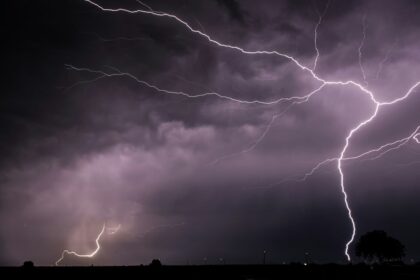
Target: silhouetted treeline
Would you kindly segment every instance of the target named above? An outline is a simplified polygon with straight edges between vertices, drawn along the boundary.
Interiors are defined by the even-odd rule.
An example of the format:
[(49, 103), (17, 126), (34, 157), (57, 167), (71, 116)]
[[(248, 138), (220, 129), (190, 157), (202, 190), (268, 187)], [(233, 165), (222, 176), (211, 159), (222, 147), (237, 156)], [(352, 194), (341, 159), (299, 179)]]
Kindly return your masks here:
[(364, 264), (350, 265), (339, 265), (335, 264), (323, 265), (309, 264), (311, 265), (295, 264), (293, 265), (223, 265), (181, 266), (133, 266), (111, 267), (98, 267), (94, 266), (80, 267), (28, 267), (0, 268), (0, 275), (7, 275), (6, 279), (23, 277), (23, 279), (32, 279), (40, 277), (40, 279), (50, 278), (52, 279), (71, 278), (78, 279), (90, 277), (108, 279), (111, 277), (115, 279), (135, 278), (140, 279), (240, 279), (263, 279), (267, 280), (274, 279), (386, 279), (420, 279), (420, 265), (368, 265)]

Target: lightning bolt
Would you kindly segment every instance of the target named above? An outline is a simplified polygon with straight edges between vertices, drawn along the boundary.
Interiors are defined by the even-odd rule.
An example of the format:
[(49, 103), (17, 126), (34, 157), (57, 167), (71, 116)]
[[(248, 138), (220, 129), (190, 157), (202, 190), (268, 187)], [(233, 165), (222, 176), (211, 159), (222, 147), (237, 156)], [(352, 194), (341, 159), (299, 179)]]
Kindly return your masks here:
[[(340, 186), (348, 216), (352, 226), (351, 236), (345, 245), (344, 253), (348, 261), (352, 261), (349, 252), (349, 247), (354, 240), (356, 232), (356, 226), (349, 203), (345, 185), (345, 178), (342, 163), (346, 160), (346, 156), (352, 137), (363, 128), (373, 121), (382, 107), (395, 104), (408, 98), (415, 90), (420, 85), (420, 81), (415, 83), (404, 95), (391, 101), (381, 102), (376, 99), (374, 93), (361, 84), (351, 80), (341, 81), (329, 81), (322, 78), (315, 73), (316, 62), (312, 69), (300, 63), (297, 59), (290, 55), (273, 50), (249, 50), (236, 46), (217, 41), (209, 35), (192, 27), (185, 21), (175, 15), (163, 12), (156, 12), (151, 9), (147, 10), (135, 9), (137, 10), (131, 10), (124, 8), (106, 8), (96, 2), (89, 0), (82, 0), (87, 3), (105, 12), (116, 13), (141, 14), (172, 19), (185, 27), (191, 32), (200, 36), (216, 46), (229, 49), (240, 52), (247, 55), (274, 55), (288, 60), (303, 71), (307, 73), (316, 81), (321, 83), (321, 86), (315, 91), (303, 97), (296, 97), (282, 98), (272, 101), (250, 100), (242, 100), (223, 95), (213, 92), (194, 95), (178, 91), (172, 91), (160, 88), (145, 81), (143, 81), (128, 73), (117, 71), (111, 73), (83, 68), (79, 68), (69, 65), (70, 69), (95, 73), (99, 75), (96, 80), (107, 77), (121, 76), (125, 76), (135, 80), (139, 83), (156, 90), (161, 93), (165, 93), (184, 96), (190, 98), (195, 98), (209, 96), (214, 96), (224, 99), (245, 104), (257, 104), (270, 105), (285, 101), (306, 102), (314, 94), (325, 86), (349, 86), (358, 89), (362, 94), (367, 95), (374, 106), (372, 114), (366, 119), (362, 121), (350, 130), (345, 139), (343, 147), (339, 155), (336, 159), (330, 159), (319, 164), (319, 166), (335, 160), (337, 161), (337, 167), (340, 177)], [(362, 50), (366, 34), (366, 17), (364, 17), (363, 24), (363, 38), (359, 48), (359, 64), (365, 84), (367, 85), (366, 77), (362, 63)], [(412, 137), (416, 142), (420, 144), (420, 132)], [(319, 58), (319, 52), (317, 49), (317, 55)], [(316, 34), (318, 28), (316, 26)]]
[(106, 232), (104, 231), (108, 230), (108, 234), (114, 234), (120, 229), (121, 225), (116, 226), (118, 227), (112, 228), (106, 228), (105, 224), (104, 223), (101, 229), (95, 240), (96, 246), (95, 250), (88, 254), (80, 254), (74, 251), (66, 250), (68, 249), (63, 250), (63, 251), (60, 258), (55, 262), (55, 265), (58, 266), (60, 262), (64, 259), (65, 255), (73, 255), (80, 258), (93, 258), (99, 251), (101, 247), (99, 242), (100, 242), (102, 235)]

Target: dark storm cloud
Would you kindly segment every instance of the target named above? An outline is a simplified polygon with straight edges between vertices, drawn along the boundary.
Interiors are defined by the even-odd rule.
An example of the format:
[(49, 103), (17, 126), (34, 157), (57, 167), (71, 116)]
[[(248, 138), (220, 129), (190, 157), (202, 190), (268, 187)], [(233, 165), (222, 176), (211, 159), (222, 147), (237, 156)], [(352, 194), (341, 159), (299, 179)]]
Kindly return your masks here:
[[(304, 251), (310, 251), (318, 262), (343, 260), (343, 246), (349, 236), (350, 228), (339, 187), (335, 163), (324, 167), (306, 182), (290, 182), (267, 187), (282, 180), (301, 176), (318, 162), (338, 155), (349, 130), (372, 113), (374, 105), (357, 88), (329, 86), (307, 103), (292, 107), (274, 122), (272, 128), (262, 142), (250, 152), (226, 158), (215, 165), (208, 164), (219, 158), (250, 148), (263, 132), (273, 116), (286, 109), (287, 105), (246, 105), (211, 97), (193, 99), (159, 93), (126, 77), (116, 77), (75, 85), (79, 82), (94, 79), (96, 75), (66, 70), (65, 63), (110, 72), (114, 67), (163, 88), (196, 94), (215, 91), (235, 98), (266, 101), (308, 93), (320, 84), (284, 58), (263, 55), (249, 56), (213, 45), (172, 20), (150, 16), (104, 13), (82, 1), (15, 1), (8, 5), (7, 27), (2, 33), (5, 43), (1, 109), (0, 214), (2, 225), (0, 239), (2, 264), (18, 264), (29, 258), (40, 264), (53, 264), (64, 247), (84, 252), (92, 248), (92, 238), (104, 221), (111, 225), (122, 224), (121, 232), (104, 239), (103, 251), (93, 262), (100, 264), (138, 264), (159, 256), (166, 263), (202, 262), (206, 256), (211, 264), (222, 256), (230, 262), (258, 262), (263, 249), (269, 250), (272, 262), (302, 260)], [(366, 15), (367, 31), (362, 60), (370, 87), (381, 101), (401, 96), (419, 77), (418, 26), (417, 13), (420, 5), (415, 1), (332, 1), (318, 32), (319, 62), (316, 72), (324, 78), (362, 81), (358, 55), (362, 34), (362, 19)], [(305, 65), (312, 65), (315, 54), (313, 36), (318, 17), (316, 10), (321, 11), (329, 1), (152, 1), (153, 9), (174, 13), (216, 39), (252, 50), (263, 49), (284, 51), (295, 56)], [(360, 233), (377, 228), (383, 228), (406, 243), (409, 257), (419, 257), (416, 237), (419, 233), (418, 220), (416, 160), (420, 148), (411, 142), (402, 149), (375, 161), (345, 163), (347, 188)], [(405, 102), (379, 112), (378, 118), (354, 137), (348, 152), (352, 155), (406, 136), (418, 125), (419, 96), (415, 94)], [(103, 5), (139, 8), (138, 2), (104, 1)], [(80, 263), (74, 258), (68, 257), (67, 264)]]
[(241, 23), (244, 23), (244, 17), (239, 4), (236, 0), (216, 0), (219, 4), (225, 7), (232, 19), (236, 20)]

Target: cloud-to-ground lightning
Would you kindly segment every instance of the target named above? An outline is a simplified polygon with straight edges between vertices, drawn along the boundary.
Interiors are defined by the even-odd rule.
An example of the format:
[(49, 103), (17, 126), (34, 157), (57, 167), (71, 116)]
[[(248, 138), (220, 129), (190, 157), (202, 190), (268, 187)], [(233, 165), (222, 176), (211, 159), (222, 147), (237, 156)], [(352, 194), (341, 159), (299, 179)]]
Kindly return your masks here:
[[(395, 104), (408, 98), (415, 90), (420, 85), (420, 81), (416, 83), (403, 95), (390, 101), (378, 101), (374, 93), (366, 88), (367, 82), (362, 63), (362, 50), (366, 34), (366, 19), (364, 16), (363, 25), (363, 38), (359, 48), (359, 62), (365, 86), (353, 80), (337, 81), (330, 81), (322, 78), (315, 72), (316, 66), (314, 62), (313, 70), (299, 62), (298, 59), (288, 54), (273, 50), (248, 50), (241, 47), (220, 42), (207, 34), (190, 26), (187, 22), (172, 14), (150, 10), (131, 10), (124, 8), (106, 8), (99, 4), (91, 0), (83, 0), (105, 12), (119, 12), (131, 14), (142, 14), (169, 18), (179, 23), (185, 27), (191, 32), (200, 36), (216, 46), (231, 49), (249, 55), (273, 55), (281, 57), (290, 61), (303, 71), (309, 74), (313, 79), (321, 84), (319, 88), (309, 94), (302, 97), (294, 97), (282, 98), (272, 101), (250, 100), (242, 100), (219, 94), (215, 92), (193, 95), (182, 92), (166, 90), (162, 89), (147, 82), (140, 80), (131, 74), (118, 71), (110, 73), (83, 68), (77, 68), (73, 66), (69, 66), (72, 70), (87, 71), (100, 75), (95, 80), (107, 77), (124, 76), (129, 77), (144, 85), (154, 89), (159, 92), (185, 96), (191, 98), (195, 98), (209, 96), (214, 96), (224, 99), (245, 104), (259, 104), (270, 105), (285, 101), (290, 101), (298, 103), (306, 102), (314, 94), (318, 92), (325, 86), (349, 86), (357, 89), (363, 94), (368, 96), (370, 101), (374, 106), (373, 110), (370, 116), (353, 127), (346, 136), (341, 150), (338, 157), (319, 163), (318, 167), (330, 161), (337, 161), (337, 167), (340, 177), (340, 189), (344, 198), (344, 202), (352, 228), (351, 237), (346, 243), (344, 253), (348, 261), (350, 261), (349, 247), (353, 242), (356, 232), (356, 225), (348, 199), (348, 195), (346, 191), (345, 178), (343, 167), (343, 163), (348, 157), (346, 156), (353, 136), (373, 121), (382, 107)], [(420, 132), (411, 137), (417, 142), (420, 144)]]
[(80, 254), (74, 251), (71, 251), (67, 249), (63, 250), (63, 251), (60, 257), (55, 263), (56, 266), (58, 266), (60, 262), (64, 259), (65, 255), (73, 255), (79, 258), (92, 258), (99, 252), (100, 248), (101, 248), (100, 243), (101, 238), (106, 231), (108, 235), (109, 234), (114, 234), (120, 229), (121, 225), (116, 226), (118, 227), (113, 227), (107, 228), (105, 224), (104, 223), (101, 229), (95, 240), (96, 247), (95, 250), (90, 253), (86, 254)]

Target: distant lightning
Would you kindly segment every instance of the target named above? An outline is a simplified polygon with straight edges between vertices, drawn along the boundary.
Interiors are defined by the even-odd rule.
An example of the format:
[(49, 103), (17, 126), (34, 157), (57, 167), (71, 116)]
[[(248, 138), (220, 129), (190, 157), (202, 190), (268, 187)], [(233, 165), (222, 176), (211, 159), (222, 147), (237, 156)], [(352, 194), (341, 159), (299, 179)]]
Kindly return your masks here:
[(367, 27), (366, 20), (367, 16), (366, 13), (363, 17), (362, 24), (362, 39), (359, 46), (358, 51), (359, 65), (365, 85), (369, 85), (368, 84), (365, 71), (363, 66), (362, 55), (362, 50), (364, 46), (366, 37), (366, 31)]
[[(140, 80), (131, 74), (122, 72), (106, 73), (102, 71), (98, 71), (85, 68), (78, 68), (69, 65), (69, 69), (80, 71), (86, 71), (100, 75), (96, 80), (107, 77), (121, 76), (125, 76), (135, 80), (139, 83), (154, 89), (159, 92), (185, 96), (191, 98), (195, 98), (209, 96), (214, 96), (224, 99), (245, 104), (257, 104), (270, 105), (285, 101), (290, 101), (298, 103), (306, 102), (314, 94), (320, 91), (326, 85), (349, 86), (359, 89), (361, 93), (367, 95), (374, 106), (372, 114), (366, 119), (362, 121), (350, 130), (345, 139), (343, 148), (336, 159), (337, 163), (337, 167), (340, 177), (340, 188), (344, 198), (345, 205), (352, 227), (352, 231), (350, 239), (346, 243), (344, 252), (349, 262), (351, 259), (348, 250), (355, 237), (356, 231), (356, 226), (348, 200), (348, 196), (346, 192), (343, 167), (342, 164), (346, 159), (346, 154), (350, 145), (350, 140), (356, 133), (374, 120), (380, 110), (381, 107), (395, 104), (408, 98), (415, 90), (420, 85), (420, 81), (416, 83), (402, 96), (391, 101), (381, 102), (376, 99), (374, 93), (361, 84), (351, 80), (343, 81), (329, 81), (322, 78), (315, 73), (316, 63), (314, 63), (313, 70), (302, 64), (295, 58), (287, 54), (271, 50), (247, 50), (238, 46), (222, 43), (214, 39), (209, 35), (192, 27), (186, 22), (175, 15), (162, 12), (156, 12), (151, 9), (147, 10), (131, 10), (123, 8), (119, 8), (113, 9), (104, 7), (91, 0), (82, 0), (106, 12), (120, 12), (132, 14), (143, 14), (169, 18), (176, 21), (181, 24), (193, 33), (220, 47), (231, 49), (249, 55), (275, 55), (288, 60), (293, 63), (303, 71), (307, 72), (313, 79), (321, 83), (321, 86), (313, 92), (303, 97), (296, 97), (282, 98), (272, 101), (250, 100), (242, 100), (219, 94), (214, 92), (194, 95), (191, 95), (183, 92), (166, 90), (153, 85), (145, 81)], [(359, 47), (359, 64), (365, 85), (367, 85), (366, 75), (363, 68), (362, 59), (362, 50), (366, 36), (366, 15), (363, 20), (363, 36), (362, 41)], [(420, 144), (420, 132), (412, 137), (416, 142)], [(317, 168), (328, 162), (335, 161), (331, 159), (320, 163)], [(317, 57), (319, 57), (319, 51), (317, 50)]]
[(420, 162), (418, 159), (417, 161), (413, 161), (406, 163), (400, 163), (396, 165), (400, 167), (405, 167), (415, 165), (420, 164)]
[(107, 233), (111, 235), (112, 235), (116, 233), (120, 230), (121, 226), (121, 224), (120, 224), (115, 227), (108, 227), (107, 229)]
[(376, 71), (375, 79), (378, 80), (383, 69), (390, 56), (391, 53), (394, 49), (397, 44), (397, 42), (399, 41), (395, 40), (391, 47), (388, 49), (384, 57), (380, 62), (378, 66), (377, 73)]
[(100, 242), (102, 236), (106, 230), (108, 230), (108, 234), (114, 234), (120, 229), (121, 225), (116, 226), (118, 227), (112, 228), (107, 228), (104, 223), (101, 229), (101, 230), (95, 239), (96, 247), (94, 251), (88, 254), (80, 254), (74, 251), (66, 250), (68, 249), (63, 250), (63, 251), (60, 258), (55, 262), (55, 265), (58, 266), (60, 262), (64, 259), (65, 255), (73, 255), (80, 258), (93, 258), (99, 251), (101, 247), (99, 242)]
[(318, 15), (318, 21), (315, 27), (314, 32), (314, 46), (316, 53), (315, 59), (314, 60), (313, 71), (315, 71), (317, 66), (317, 64), (320, 54), (317, 43), (318, 41), (318, 30), (327, 12), (330, 5), (331, 0), (328, 0), (323, 12), (321, 13), (320, 13), (317, 8), (316, 11)]
[(238, 152), (230, 154), (220, 157), (212, 162), (211, 163), (211, 164), (215, 164), (220, 162), (220, 161), (248, 153), (254, 150), (264, 139), (271, 129), (276, 119), (284, 115), (293, 106), (297, 104), (303, 103), (308, 101), (310, 97), (311, 97), (316, 93), (322, 90), (324, 86), (323, 84), (322, 86), (313, 91), (309, 94), (308, 93), (307, 98), (306, 98), (296, 101), (291, 102), (284, 110), (279, 113), (273, 115), (270, 120), (261, 134), (251, 145), (244, 149)]
[(223, 156), (210, 163), (215, 164), (223, 160), (247, 153), (255, 149), (256, 146), (265, 138), (272, 126), (275, 120), (283, 115), (294, 105), (307, 102), (310, 98), (321, 91), (327, 84), (325, 83), (320, 86), (306, 95), (297, 97), (295, 96), (287, 98), (280, 98), (272, 101), (250, 100), (239, 99), (224, 95), (214, 92), (210, 92), (198, 94), (194, 94), (178, 91), (167, 90), (158, 87), (150, 83), (140, 79), (129, 73), (124, 73), (113, 67), (109, 67), (116, 71), (112, 73), (107, 73), (103, 71), (77, 67), (70, 65), (65, 66), (70, 70), (87, 72), (92, 73), (100, 75), (92, 79), (78, 82), (66, 88), (65, 91), (80, 85), (95, 82), (104, 78), (125, 76), (130, 78), (139, 83), (155, 90), (158, 92), (167, 94), (180, 95), (190, 98), (198, 98), (208, 96), (215, 96), (222, 99), (226, 99), (230, 101), (247, 104), (273, 105), (286, 102), (290, 102), (288, 106), (281, 112), (272, 116), (270, 121), (258, 139), (251, 145), (247, 148), (239, 152)]
[(122, 72), (115, 68), (111, 68), (115, 71), (113, 73), (108, 73), (104, 71), (85, 68), (76, 67), (72, 65), (66, 65), (67, 69), (77, 71), (87, 72), (99, 75), (92, 79), (84, 81), (80, 81), (70, 86), (65, 90), (67, 90), (82, 84), (91, 83), (99, 80), (104, 78), (117, 77), (127, 77), (133, 80), (138, 83), (155, 90), (160, 93), (175, 95), (180, 95), (189, 98), (199, 98), (211, 96), (239, 103), (247, 104), (273, 105), (285, 102), (292, 101), (296, 103), (302, 103), (308, 101), (310, 97), (311, 97), (322, 89), (326, 85), (324, 84), (322, 85), (308, 94), (304, 96), (295, 97), (297, 96), (276, 99), (271, 101), (264, 101), (256, 99), (252, 100), (247, 100), (243, 99), (235, 98), (215, 92), (209, 92), (197, 94), (185, 93), (187, 92), (170, 90), (161, 88), (151, 83), (140, 79), (132, 74), (126, 72)]
[(274, 122), (277, 118), (280, 115), (278, 114), (274, 115), (273, 115), (271, 119), (263, 131), (263, 132), (257, 139), (254, 143), (247, 148), (235, 153), (229, 154), (221, 157), (211, 162), (210, 164), (215, 164), (221, 161), (247, 153), (255, 149), (256, 146), (263, 140), (270, 130)]

